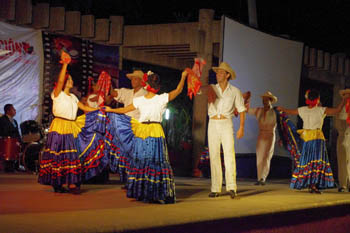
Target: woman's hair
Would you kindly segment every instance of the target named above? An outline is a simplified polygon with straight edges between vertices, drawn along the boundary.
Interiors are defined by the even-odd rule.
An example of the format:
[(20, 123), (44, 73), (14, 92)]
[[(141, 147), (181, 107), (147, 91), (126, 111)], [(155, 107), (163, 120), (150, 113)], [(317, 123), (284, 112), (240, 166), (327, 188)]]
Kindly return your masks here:
[(158, 90), (160, 87), (160, 79), (159, 75), (158, 75), (154, 73), (152, 75), (151, 73), (148, 77), (148, 81), (147, 81), (151, 88), (155, 88), (153, 89)]
[(314, 100), (320, 97), (320, 95), (318, 91), (313, 89), (312, 88), (308, 94), (308, 99), (310, 100)]

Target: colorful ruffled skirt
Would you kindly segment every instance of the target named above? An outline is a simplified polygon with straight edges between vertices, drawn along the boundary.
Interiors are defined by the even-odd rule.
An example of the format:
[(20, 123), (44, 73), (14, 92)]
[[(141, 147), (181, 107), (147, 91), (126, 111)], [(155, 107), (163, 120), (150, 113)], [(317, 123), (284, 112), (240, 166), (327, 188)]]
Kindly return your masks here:
[(82, 127), (80, 132), (75, 140), (77, 148), (77, 152), (82, 165), (82, 180), (86, 181), (100, 174), (103, 170), (108, 168), (109, 160), (109, 155), (107, 149), (105, 136), (106, 128), (108, 121), (107, 117), (105, 113), (101, 111), (93, 111), (79, 117), (78, 116), (78, 120), (84, 121), (84, 126)]
[(79, 184), (82, 180), (81, 173), (82, 169), (82, 165), (77, 152), (77, 148), (75, 143), (75, 139), (80, 132), (84, 121), (83, 116), (75, 121), (66, 120), (61, 118), (56, 118), (52, 121), (43, 153), (40, 162), (40, 166), (38, 182), (45, 185), (50, 185), (56, 187), (65, 184)]
[(97, 110), (80, 116), (74, 121), (57, 118), (52, 121), (43, 154), (40, 163), (40, 168), (38, 182), (45, 185), (60, 186), (64, 184), (78, 184), (100, 174), (109, 164), (109, 154), (106, 148), (105, 132), (108, 121), (105, 113)]
[[(115, 161), (114, 165), (119, 167), (115, 168), (120, 170), (124, 168), (127, 175), (127, 197), (134, 198), (139, 201), (150, 202), (155, 202), (162, 201), (166, 203), (175, 203), (176, 199), (175, 194), (175, 187), (173, 171), (170, 165), (164, 133), (161, 124), (157, 123), (141, 123), (134, 119), (123, 115), (114, 115), (108, 115), (111, 121), (117, 122), (112, 124), (114, 128), (114, 142), (117, 143), (121, 153), (114, 157)], [(126, 124), (128, 119), (130, 124)]]
[(334, 187), (334, 180), (332, 171), (330, 165), (326, 147), (325, 143), (325, 139), (322, 130), (298, 130), (300, 137), (303, 141), (301, 148), (301, 155), (293, 172), (290, 187), (294, 189), (301, 189), (310, 187), (311, 185), (315, 185), (319, 189), (325, 189)]
[(110, 170), (114, 173), (119, 174), (122, 181), (126, 183), (127, 181), (128, 168), (130, 167), (130, 160), (134, 143), (134, 136), (131, 125), (134, 120), (130, 117), (126, 115), (120, 114), (111, 113), (107, 113), (108, 123), (106, 127), (106, 133), (105, 137), (106, 141), (106, 150), (108, 151), (110, 162)]

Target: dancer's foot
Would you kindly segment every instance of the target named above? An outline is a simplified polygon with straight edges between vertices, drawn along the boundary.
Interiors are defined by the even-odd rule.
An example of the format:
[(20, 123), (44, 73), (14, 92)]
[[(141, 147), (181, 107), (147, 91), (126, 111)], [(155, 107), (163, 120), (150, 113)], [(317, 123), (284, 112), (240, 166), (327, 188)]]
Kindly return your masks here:
[(69, 191), (67, 189), (61, 186), (54, 186), (53, 189), (54, 187), (54, 192), (57, 193), (66, 193)]
[(310, 193), (322, 194), (322, 192), (314, 185), (312, 185), (309, 190)]
[(229, 190), (229, 194), (232, 199), (235, 199), (237, 197), (237, 193), (233, 190)]
[(70, 185), (69, 186), (69, 193), (76, 195), (82, 194), (81, 193), (80, 186), (74, 185), (76, 184), (72, 184)]
[(216, 192), (210, 192), (208, 196), (212, 198), (215, 198), (220, 196), (220, 193)]

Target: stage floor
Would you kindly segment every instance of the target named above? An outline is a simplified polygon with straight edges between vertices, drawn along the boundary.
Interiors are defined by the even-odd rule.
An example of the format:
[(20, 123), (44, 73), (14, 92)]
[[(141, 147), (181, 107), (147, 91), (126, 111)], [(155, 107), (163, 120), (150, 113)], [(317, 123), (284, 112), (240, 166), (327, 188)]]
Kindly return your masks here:
[(171, 226), (188, 226), (194, 223), (203, 223), (203, 227), (210, 222), (228, 221), (232, 219), (242, 219), (246, 217), (280, 213), (317, 208), (327, 208), (333, 206), (350, 206), (350, 192), (338, 193), (336, 189), (327, 190), (322, 194), (310, 194), (307, 190), (299, 191), (289, 189), (289, 180), (269, 180), (265, 186), (254, 186), (254, 180), (238, 179), (238, 199), (232, 199), (224, 192), (222, 196), (213, 199), (208, 197), (210, 189), (210, 179), (203, 178), (175, 177), (177, 197), (177, 203), (165, 205), (138, 202), (128, 198), (119, 181), (119, 177), (111, 174), (108, 184), (86, 184), (82, 186), (83, 193), (81, 195), (63, 194), (54, 193), (50, 187), (38, 184), (36, 175), (17, 172), (18, 173), (0, 173), (0, 232), (75, 232), (114, 232), (143, 230), (152, 228), (159, 229)]

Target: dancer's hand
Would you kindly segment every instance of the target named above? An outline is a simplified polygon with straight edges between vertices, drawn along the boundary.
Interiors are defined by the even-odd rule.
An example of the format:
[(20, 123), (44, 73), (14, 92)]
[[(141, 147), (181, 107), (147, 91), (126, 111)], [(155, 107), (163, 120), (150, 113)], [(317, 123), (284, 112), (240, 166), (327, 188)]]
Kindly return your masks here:
[(63, 64), (69, 64), (71, 61), (71, 59), (70, 55), (63, 50), (61, 50), (61, 58), (60, 63)]
[(244, 135), (244, 130), (241, 126), (237, 132), (237, 139), (239, 139), (243, 137)]

